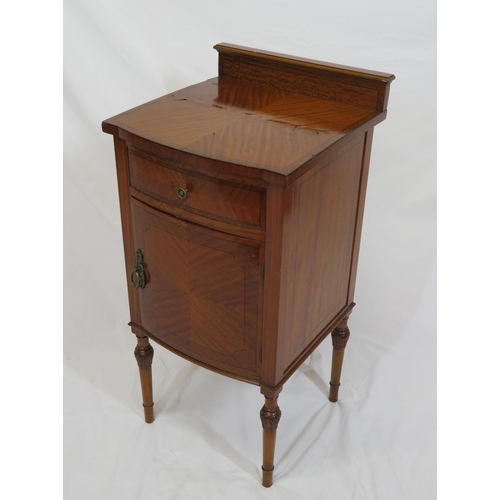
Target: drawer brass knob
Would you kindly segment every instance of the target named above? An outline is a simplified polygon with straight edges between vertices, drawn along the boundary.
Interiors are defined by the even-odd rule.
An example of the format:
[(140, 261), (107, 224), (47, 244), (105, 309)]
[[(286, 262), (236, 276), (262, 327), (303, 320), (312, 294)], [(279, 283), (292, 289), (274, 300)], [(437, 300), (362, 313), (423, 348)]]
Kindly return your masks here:
[(136, 265), (131, 272), (130, 279), (132, 286), (136, 289), (142, 289), (146, 287), (146, 282), (143, 264), (143, 255), (141, 251), (137, 250), (135, 255), (136, 257)]
[(180, 198), (184, 199), (186, 198), (188, 193), (188, 189), (182, 188), (178, 188), (177, 193)]

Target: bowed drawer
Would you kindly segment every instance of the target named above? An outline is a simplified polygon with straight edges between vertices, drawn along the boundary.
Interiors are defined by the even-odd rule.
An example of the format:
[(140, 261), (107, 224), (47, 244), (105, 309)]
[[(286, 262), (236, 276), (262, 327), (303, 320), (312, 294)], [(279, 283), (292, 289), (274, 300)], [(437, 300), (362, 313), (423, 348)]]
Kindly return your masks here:
[(176, 169), (150, 160), (132, 151), (130, 155), (130, 183), (132, 187), (155, 198), (188, 211), (214, 219), (239, 225), (259, 228), (264, 225), (261, 208), (263, 195), (261, 191), (224, 183), (217, 179), (212, 180), (195, 175), (185, 170)]

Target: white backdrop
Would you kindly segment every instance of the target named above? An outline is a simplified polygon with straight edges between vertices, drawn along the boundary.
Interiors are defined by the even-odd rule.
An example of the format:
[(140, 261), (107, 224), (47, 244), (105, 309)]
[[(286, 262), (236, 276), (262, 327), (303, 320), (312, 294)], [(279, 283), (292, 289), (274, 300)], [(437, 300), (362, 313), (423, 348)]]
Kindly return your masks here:
[[(65, 237), (65, 500), (246, 499), (432, 499), (436, 496), (435, 451), (436, 388), (435, 244), (435, 6), (432, 0), (365, 0), (255, 1), (66, 0), (65, 7), (64, 101)], [(278, 431), (274, 485), (269, 491), (260, 485), (261, 431), (259, 412), (263, 399), (257, 387), (230, 380), (191, 364), (158, 347), (153, 364), (156, 421), (150, 426), (143, 422), (137, 366), (133, 354), (135, 339), (126, 324), (129, 320), (112, 137), (101, 132), (101, 121), (141, 103), (217, 75), (217, 54), (212, 45), (222, 41), (395, 74), (386, 120), (375, 128), (354, 310), (350, 320), (351, 338), (347, 346), (339, 404), (330, 404), (327, 399), (332, 343), (327, 339), (285, 385), (279, 401), (283, 414)]]

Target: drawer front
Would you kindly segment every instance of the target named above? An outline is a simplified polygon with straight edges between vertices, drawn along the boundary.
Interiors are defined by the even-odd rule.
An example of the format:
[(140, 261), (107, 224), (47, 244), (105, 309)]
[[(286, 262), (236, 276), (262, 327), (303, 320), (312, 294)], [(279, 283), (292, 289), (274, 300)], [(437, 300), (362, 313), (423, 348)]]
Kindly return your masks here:
[(132, 187), (162, 201), (175, 205), (189, 211), (217, 219), (249, 226), (261, 227), (261, 192), (254, 190), (228, 185), (215, 180), (210, 180), (160, 165), (133, 153), (130, 156), (130, 182)]

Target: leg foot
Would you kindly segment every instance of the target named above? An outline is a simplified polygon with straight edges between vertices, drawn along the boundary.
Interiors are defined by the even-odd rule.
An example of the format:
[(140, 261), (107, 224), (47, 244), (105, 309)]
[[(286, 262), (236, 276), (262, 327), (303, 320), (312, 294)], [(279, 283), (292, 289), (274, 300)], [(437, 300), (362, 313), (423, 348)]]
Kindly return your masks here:
[(348, 317), (345, 317), (342, 321), (335, 329), (332, 333), (333, 349), (332, 369), (331, 376), (329, 396), (329, 400), (332, 402), (337, 402), (344, 354), (344, 351), (350, 335), (349, 329), (347, 325)]
[(270, 399), (266, 397), (264, 405), (260, 412), (260, 416), (263, 428), (263, 448), (262, 483), (264, 487), (271, 487), (273, 480), (274, 462), (274, 458), (276, 438), (276, 432), (281, 415), (281, 411), (277, 403), (277, 397), (274, 399)]
[(141, 337), (137, 336), (137, 345), (134, 352), (139, 368), (143, 402), (145, 419), (146, 423), (152, 423), (154, 420), (154, 405), (152, 391), (152, 373), (151, 368), (154, 351), (147, 337)]

